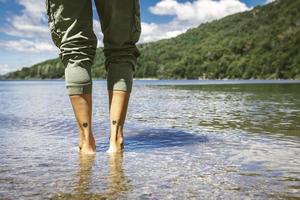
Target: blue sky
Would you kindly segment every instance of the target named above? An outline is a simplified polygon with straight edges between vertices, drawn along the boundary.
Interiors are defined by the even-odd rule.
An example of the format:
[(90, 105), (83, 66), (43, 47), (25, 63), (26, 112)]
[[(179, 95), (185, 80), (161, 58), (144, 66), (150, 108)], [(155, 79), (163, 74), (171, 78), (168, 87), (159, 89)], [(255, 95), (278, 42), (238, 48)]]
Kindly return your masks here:
[[(47, 23), (47, 17), (45, 13), (45, 0), (0, 0), (0, 74), (4, 74), (11, 71), (43, 61), (50, 58), (57, 58), (59, 51), (52, 43), (49, 33)], [(181, 0), (140, 0), (141, 7), (142, 27), (142, 34), (139, 42), (141, 43), (160, 40), (159, 39), (174, 37), (184, 32), (189, 28), (196, 27), (202, 23), (207, 22), (224, 17), (228, 15), (249, 10), (258, 5), (263, 5), (274, 0)], [(94, 30), (98, 38), (98, 46), (103, 46), (101, 30), (99, 25), (98, 16), (94, 16)]]

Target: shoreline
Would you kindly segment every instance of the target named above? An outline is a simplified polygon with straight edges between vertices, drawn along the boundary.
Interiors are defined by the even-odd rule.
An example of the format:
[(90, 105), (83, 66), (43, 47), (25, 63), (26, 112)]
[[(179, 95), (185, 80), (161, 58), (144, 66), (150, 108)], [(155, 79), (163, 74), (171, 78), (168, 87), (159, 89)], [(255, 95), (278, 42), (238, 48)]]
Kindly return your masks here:
[[(168, 85), (247, 85), (258, 84), (256, 85), (262, 84), (260, 85), (269, 84), (300, 84), (300, 80), (286, 79), (207, 79), (205, 80), (193, 79), (146, 79), (142, 78), (144, 79), (134, 79), (133, 81), (143, 85), (155, 85), (159, 86)], [(19, 82), (29, 82), (27, 83), (34, 82), (63, 82), (64, 84), (65, 80), (63, 79), (9, 79), (7, 80), (0, 80), (0, 83)], [(104, 82), (107, 80), (105, 79), (93, 79), (93, 81), (98, 82)]]
[[(150, 78), (133, 78), (134, 82), (135, 80), (140, 81), (299, 81), (300, 83), (300, 79), (226, 79), (228, 78), (220, 79), (168, 79)], [(0, 81), (64, 81), (65, 79), (60, 78), (58, 79), (0, 79)], [(91, 79), (94, 81), (104, 81), (107, 79), (97, 78), (95, 79)]]

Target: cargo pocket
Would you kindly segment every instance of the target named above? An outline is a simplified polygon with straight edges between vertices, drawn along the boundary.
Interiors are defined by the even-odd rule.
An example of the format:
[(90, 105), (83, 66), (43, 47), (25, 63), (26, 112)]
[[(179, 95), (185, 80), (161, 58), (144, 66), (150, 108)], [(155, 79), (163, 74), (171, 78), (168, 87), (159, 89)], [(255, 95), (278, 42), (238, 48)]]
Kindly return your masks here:
[(139, 0), (134, 0), (134, 10), (133, 14), (134, 12), (133, 19), (133, 30), (132, 34), (133, 38), (132, 38), (134, 42), (137, 42), (139, 40), (141, 33), (141, 27), (140, 10), (140, 5)]
[(54, 13), (52, 9), (51, 8), (51, 2), (50, 0), (46, 0), (46, 9), (48, 17), (48, 25), (51, 33), (51, 37), (54, 43), (58, 48), (60, 45), (61, 38), (59, 33), (57, 31), (55, 20)]

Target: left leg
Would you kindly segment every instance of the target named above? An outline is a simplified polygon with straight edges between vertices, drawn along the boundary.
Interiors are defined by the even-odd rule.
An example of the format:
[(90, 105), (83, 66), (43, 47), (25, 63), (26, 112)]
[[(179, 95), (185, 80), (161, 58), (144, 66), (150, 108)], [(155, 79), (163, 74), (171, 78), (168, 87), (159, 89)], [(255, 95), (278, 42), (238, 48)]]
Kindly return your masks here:
[(87, 154), (92, 154), (94, 153), (96, 148), (95, 143), (95, 141), (92, 132), (92, 95), (90, 94), (83, 94), (79, 95), (70, 95), (70, 98), (73, 109), (77, 122), (79, 129), (80, 135), (79, 148), (82, 153)]
[(49, 19), (49, 25), (53, 42), (60, 50), (60, 57), (65, 67), (65, 77), (67, 89), (77, 122), (79, 129), (80, 139), (79, 146), (82, 153), (94, 153), (95, 149), (95, 143), (91, 129), (91, 117), (92, 103), (91, 99), (92, 89), (91, 66), (92, 66), (96, 50), (97, 43), (97, 39), (93, 31), (92, 8), (92, 4), (91, 0), (80, 1), (80, 0), (67, 1), (55, 0), (46, 0), (47, 12)]

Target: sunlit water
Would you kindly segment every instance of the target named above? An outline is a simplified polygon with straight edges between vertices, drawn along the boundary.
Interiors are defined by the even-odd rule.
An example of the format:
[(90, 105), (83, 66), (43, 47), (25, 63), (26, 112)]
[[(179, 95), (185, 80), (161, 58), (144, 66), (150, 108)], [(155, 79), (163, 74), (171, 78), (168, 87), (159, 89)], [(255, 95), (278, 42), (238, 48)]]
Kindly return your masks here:
[(77, 151), (78, 135), (75, 121), (63, 81), (47, 81), (25, 82), (16, 81), (14, 82), (0, 82), (0, 199), (117, 199), (287, 199), (300, 198), (300, 83), (244, 84), (249, 82), (195, 81), (135, 81), (131, 97), (125, 129), (125, 152), (117, 157), (107, 155), (109, 126), (108, 115), (108, 102), (105, 81), (94, 81), (93, 129), (97, 145), (96, 157), (80, 157)]

